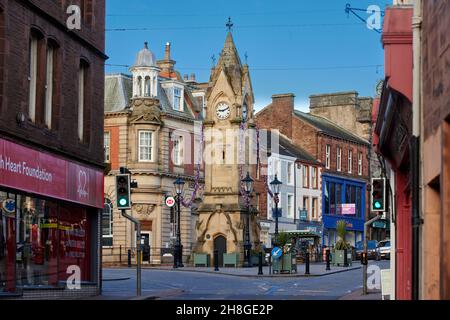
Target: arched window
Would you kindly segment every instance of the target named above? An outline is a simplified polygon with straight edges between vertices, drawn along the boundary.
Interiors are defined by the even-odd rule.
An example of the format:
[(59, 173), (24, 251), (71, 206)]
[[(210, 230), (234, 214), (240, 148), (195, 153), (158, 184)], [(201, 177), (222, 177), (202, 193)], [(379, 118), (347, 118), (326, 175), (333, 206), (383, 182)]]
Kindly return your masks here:
[(151, 95), (151, 86), (150, 77), (148, 76), (146, 77), (145, 78), (145, 95), (146, 97), (150, 97)]
[(136, 91), (138, 96), (141, 97), (142, 95), (142, 78), (140, 75), (137, 79), (137, 91)]
[(104, 209), (103, 208), (102, 219), (102, 245), (105, 246), (113, 246), (113, 206), (111, 201), (107, 198), (105, 198)]

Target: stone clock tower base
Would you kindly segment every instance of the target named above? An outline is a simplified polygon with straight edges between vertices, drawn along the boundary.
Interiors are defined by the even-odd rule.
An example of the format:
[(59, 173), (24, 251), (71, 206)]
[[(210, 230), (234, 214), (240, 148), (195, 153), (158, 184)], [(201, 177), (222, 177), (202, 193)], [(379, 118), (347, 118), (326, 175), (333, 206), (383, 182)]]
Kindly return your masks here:
[[(229, 205), (218, 204), (214, 205), (203, 205), (198, 210), (199, 218), (196, 226), (197, 238), (197, 243), (194, 253), (203, 253), (210, 254), (211, 260), (211, 264), (214, 265), (214, 251), (216, 248), (219, 252), (219, 267), (222, 267), (223, 257), (223, 253), (238, 253), (239, 257), (239, 266), (243, 266), (244, 256), (244, 241), (246, 221), (247, 210), (234, 205)], [(252, 250), (260, 250), (259, 236), (260, 230), (257, 222), (256, 215), (252, 213), (250, 216), (250, 241), (252, 245)]]

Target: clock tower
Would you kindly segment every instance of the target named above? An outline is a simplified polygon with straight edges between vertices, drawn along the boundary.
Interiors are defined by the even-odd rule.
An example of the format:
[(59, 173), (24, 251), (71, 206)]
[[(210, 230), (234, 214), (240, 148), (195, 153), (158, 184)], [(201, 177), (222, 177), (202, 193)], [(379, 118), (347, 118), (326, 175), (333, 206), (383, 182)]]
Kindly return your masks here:
[[(212, 259), (214, 250), (219, 250), (219, 265), (222, 265), (223, 253), (233, 254), (237, 253), (241, 264), (244, 256), (244, 234), (246, 226), (247, 206), (241, 180), (249, 172), (255, 178), (256, 164), (250, 164), (250, 160), (256, 158), (249, 155), (249, 139), (243, 139), (243, 129), (253, 128), (253, 113), (254, 98), (248, 66), (242, 65), (230, 31), (229, 31), (217, 64), (212, 69), (206, 96), (206, 113), (204, 123), (205, 144), (204, 148), (205, 170), (205, 188), (204, 199), (198, 210), (199, 217), (196, 225), (197, 239), (196, 253), (209, 253)], [(253, 249), (259, 248), (259, 229), (253, 209), (250, 209), (250, 239)]]

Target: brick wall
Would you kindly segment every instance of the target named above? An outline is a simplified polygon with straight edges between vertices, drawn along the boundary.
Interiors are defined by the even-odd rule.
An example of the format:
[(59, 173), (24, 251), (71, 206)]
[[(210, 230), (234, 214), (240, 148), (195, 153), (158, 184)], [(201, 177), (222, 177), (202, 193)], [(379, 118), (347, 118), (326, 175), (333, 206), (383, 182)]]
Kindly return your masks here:
[[(65, 13), (67, 1), (38, 0), (38, 1), (0, 0), (0, 24), (4, 22), (5, 27), (0, 26), (0, 40), (2, 31), (5, 36), (4, 46), (0, 45), (0, 61), (3, 57), (4, 68), (0, 68), (0, 90), (3, 94), (0, 101), (0, 134), (15, 140), (22, 140), (44, 149), (99, 166), (103, 165), (103, 137), (104, 53), (104, 29), (105, 1), (96, 1), (93, 10), (92, 26), (75, 32), (68, 32), (66, 25), (67, 14)], [(29, 50), (30, 34), (33, 26), (43, 35), (43, 45), (53, 40), (59, 46), (58, 53), (59, 62), (55, 76), (58, 80), (55, 90), (58, 94), (57, 101), (54, 106), (57, 117), (55, 121), (56, 126), (51, 130), (46, 129), (43, 124), (35, 124), (28, 120), (21, 124), (16, 121), (18, 113), (23, 113), (28, 119), (29, 71)], [(89, 63), (89, 81), (86, 85), (89, 89), (87, 93), (87, 124), (90, 131), (85, 134), (90, 140), (83, 142), (78, 141), (77, 130), (78, 83), (77, 76), (81, 58)], [(70, 2), (74, 5), (82, 0)]]
[(284, 135), (290, 138), (292, 137), (292, 122), (294, 107), (294, 94), (281, 94), (279, 95), (273, 95), (271, 104), (259, 113), (256, 116), (255, 122), (260, 129), (277, 129)]
[(423, 77), (422, 81), (423, 85), (423, 104), (424, 126), (424, 135), (425, 139), (434, 133), (443, 121), (450, 116), (450, 79), (449, 75), (450, 65), (450, 36), (449, 32), (450, 24), (450, 1), (423, 1), (423, 33), (422, 37), (423, 45), (422, 67)]

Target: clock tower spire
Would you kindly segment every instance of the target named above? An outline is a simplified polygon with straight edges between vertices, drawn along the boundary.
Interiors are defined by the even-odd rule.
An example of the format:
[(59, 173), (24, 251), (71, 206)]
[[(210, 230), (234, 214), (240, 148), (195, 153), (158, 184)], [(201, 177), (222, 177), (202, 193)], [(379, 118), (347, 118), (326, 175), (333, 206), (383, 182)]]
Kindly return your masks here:
[[(197, 252), (210, 253), (212, 258), (215, 249), (219, 250), (219, 263), (225, 253), (237, 253), (242, 263), (243, 257), (244, 229), (247, 211), (246, 204), (241, 193), (241, 178), (242, 173), (252, 172), (250, 163), (249, 148), (242, 140), (242, 129), (251, 127), (253, 123), (253, 113), (254, 97), (248, 67), (242, 65), (231, 31), (232, 24), (230, 19), (227, 25), (229, 30), (217, 64), (212, 69), (206, 96), (205, 139), (205, 190), (203, 202), (198, 211), (199, 217), (196, 228), (197, 234)], [(255, 218), (252, 214), (250, 227), (251, 240), (256, 248), (259, 244), (259, 231)]]

